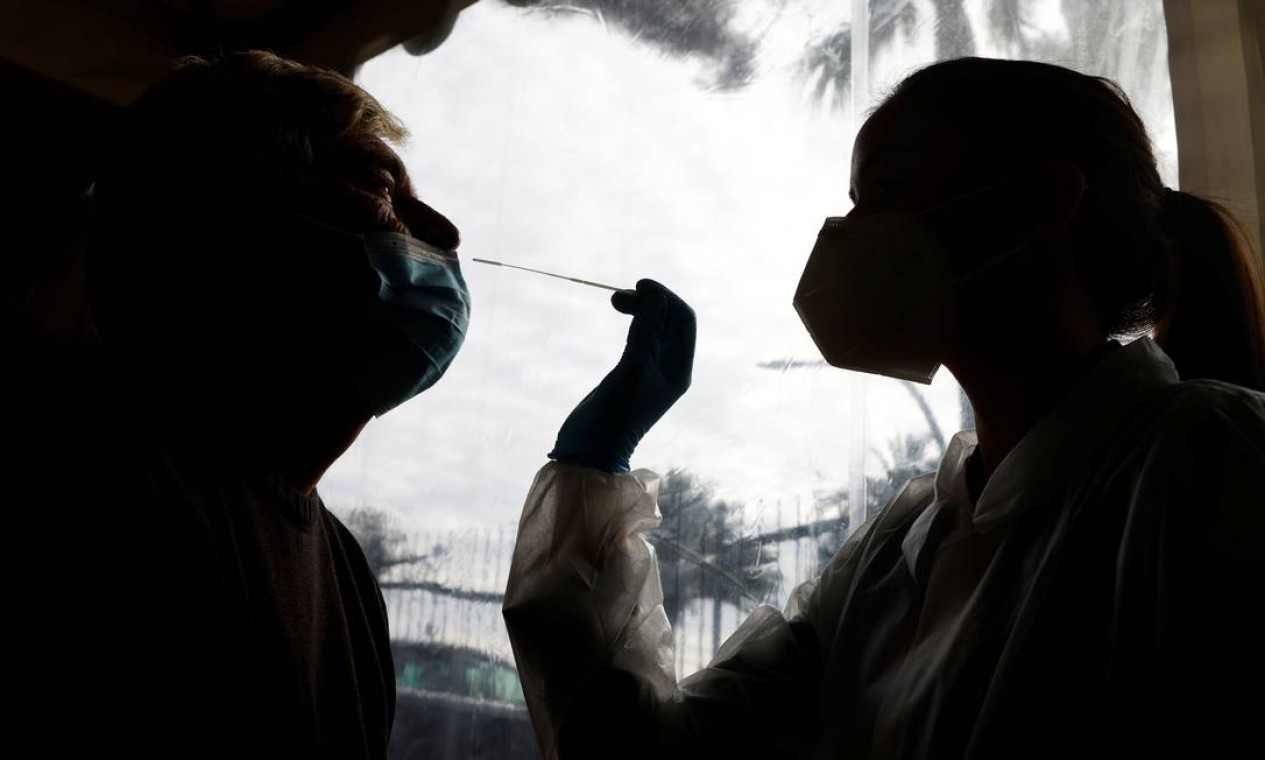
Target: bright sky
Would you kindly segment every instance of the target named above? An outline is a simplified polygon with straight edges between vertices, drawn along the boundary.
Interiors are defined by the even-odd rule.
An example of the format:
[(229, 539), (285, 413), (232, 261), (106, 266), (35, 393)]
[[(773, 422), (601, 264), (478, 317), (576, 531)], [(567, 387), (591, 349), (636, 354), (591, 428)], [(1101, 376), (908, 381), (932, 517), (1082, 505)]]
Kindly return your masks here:
[[(605, 291), (468, 262), (478, 256), (629, 287), (640, 277), (656, 278), (681, 295), (699, 314), (699, 338), (693, 388), (644, 440), (632, 462), (636, 468), (688, 467), (714, 485), (719, 495), (746, 503), (751, 528), (768, 530), (779, 504), (789, 525), (798, 503), (806, 519), (814, 495), (856, 482), (860, 451), (883, 450), (897, 432), (924, 433), (927, 425), (904, 387), (828, 367), (770, 371), (759, 362), (819, 359), (790, 302), (823, 217), (847, 213), (848, 164), (855, 126), (848, 113), (814, 104), (793, 66), (807, 41), (837, 27), (851, 3), (823, 2), (746, 4), (741, 23), (766, 35), (755, 83), (737, 92), (708, 92), (698, 64), (664, 56), (587, 14), (536, 14), (485, 0), (463, 12), (451, 37), (434, 53), (415, 58), (398, 49), (367, 63), (357, 79), (409, 125), (413, 136), (402, 151), (420, 195), (461, 227), (463, 267), (474, 299), (471, 327), (463, 352), (438, 386), (372, 424), (321, 483), (321, 493), (335, 510), (364, 505), (386, 508), (431, 529), (512, 524), (565, 416), (614, 364), (622, 349), (628, 318), (610, 308)], [(928, 391), (946, 435), (958, 430), (957, 387), (943, 370)], [(927, 61), (915, 53), (902, 69)], [(880, 467), (870, 454), (865, 468)]]
[(464, 13), (452, 37), (433, 54), (417, 59), (397, 50), (368, 63), (358, 79), (406, 122), (414, 133), (403, 154), (423, 198), (450, 216), (462, 229), (462, 254), (474, 304), (468, 342), (447, 376), (429, 392), (374, 423), (320, 485), (327, 501), (336, 507), (372, 503), (437, 525), (516, 521), (524, 494), (567, 413), (613, 365), (622, 349), (628, 318), (612, 310), (603, 291), (468, 262), (474, 255), (626, 286), (650, 276), (673, 288), (697, 310), (700, 325), (694, 387), (638, 448), (635, 467), (690, 467), (727, 494), (753, 504), (845, 485), (851, 378), (837, 370), (770, 371), (756, 366), (764, 360), (820, 358), (790, 305), (799, 274), (824, 216), (845, 213), (851, 130), (841, 113), (807, 107), (787, 76), (770, 76), (738, 94), (710, 94), (699, 88), (697, 67), (663, 56), (586, 16), (547, 17), (481, 2)]

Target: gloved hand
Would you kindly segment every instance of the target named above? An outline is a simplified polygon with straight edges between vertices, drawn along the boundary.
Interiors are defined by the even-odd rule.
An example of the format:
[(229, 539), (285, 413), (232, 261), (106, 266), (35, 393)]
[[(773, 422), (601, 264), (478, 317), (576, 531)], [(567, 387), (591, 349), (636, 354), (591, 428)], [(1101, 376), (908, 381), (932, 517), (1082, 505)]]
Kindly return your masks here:
[(584, 398), (563, 423), (550, 459), (624, 474), (630, 470), (629, 460), (639, 440), (690, 386), (696, 334), (695, 316), (691, 308), (671, 291), (655, 281), (643, 279), (638, 282), (635, 291), (619, 291), (612, 295), (611, 304), (620, 312), (633, 315), (624, 352), (617, 365), (590, 394)]

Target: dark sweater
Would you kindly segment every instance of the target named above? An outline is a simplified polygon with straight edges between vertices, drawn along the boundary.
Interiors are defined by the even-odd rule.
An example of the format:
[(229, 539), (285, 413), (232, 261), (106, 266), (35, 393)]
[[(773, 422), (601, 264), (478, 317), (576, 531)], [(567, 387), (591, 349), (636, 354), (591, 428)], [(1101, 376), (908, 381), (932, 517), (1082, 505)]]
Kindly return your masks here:
[(243, 472), (196, 445), (173, 446), (93, 392), (85, 398), (64, 398), (64, 375), (51, 387), (18, 387), (7, 392), (9, 432), (22, 443), (6, 481), (16, 486), (5, 577), (12, 633), (6, 695), (19, 701), (12, 725), (35, 742), (34, 756), (99, 756), (121, 750), (126, 757), (384, 758), (394, 711), (394, 682), (385, 608), (373, 574), (354, 538), (314, 495), (306, 496), (273, 477)]

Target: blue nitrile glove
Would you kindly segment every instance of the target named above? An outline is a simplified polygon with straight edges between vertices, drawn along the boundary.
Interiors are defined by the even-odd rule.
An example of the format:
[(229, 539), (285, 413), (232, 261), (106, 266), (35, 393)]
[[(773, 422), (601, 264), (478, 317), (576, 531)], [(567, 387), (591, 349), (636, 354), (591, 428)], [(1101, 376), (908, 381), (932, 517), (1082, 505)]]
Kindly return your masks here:
[(638, 282), (635, 290), (618, 291), (611, 296), (612, 305), (620, 312), (633, 315), (624, 352), (617, 365), (590, 394), (584, 398), (563, 423), (549, 458), (615, 473), (626, 473), (630, 470), (629, 460), (638, 442), (690, 386), (696, 334), (695, 316), (691, 308), (671, 291), (655, 281), (644, 279)]

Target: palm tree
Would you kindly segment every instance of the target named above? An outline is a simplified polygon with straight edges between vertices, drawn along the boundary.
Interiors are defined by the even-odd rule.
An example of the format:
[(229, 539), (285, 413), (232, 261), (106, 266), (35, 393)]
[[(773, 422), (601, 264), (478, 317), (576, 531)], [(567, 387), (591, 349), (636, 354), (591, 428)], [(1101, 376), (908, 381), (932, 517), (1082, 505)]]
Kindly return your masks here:
[(752, 79), (759, 41), (735, 29), (734, 21), (738, 11), (738, 0), (505, 0), (508, 4), (541, 12), (561, 15), (580, 13), (590, 15), (608, 27), (622, 32), (669, 55), (680, 58), (693, 57), (709, 62), (713, 70), (709, 85), (721, 90), (740, 87)]
[(846, 103), (852, 80), (852, 28), (850, 24), (845, 24), (809, 46), (800, 64), (801, 70), (808, 80), (815, 100), (830, 106), (843, 107)]
[(875, 448), (870, 451), (883, 465), (883, 475), (876, 477), (867, 477), (867, 493), (866, 516), (871, 516), (883, 508), (911, 478), (935, 470), (942, 455), (932, 445), (932, 438), (928, 435), (907, 434), (895, 436), (888, 441), (886, 453)]
[[(934, 33), (936, 60), (973, 55), (976, 51), (975, 39), (964, 9), (964, 0), (933, 0), (934, 11), (930, 21)], [(914, 0), (869, 0), (869, 10), (871, 53), (872, 57), (880, 50), (893, 44), (901, 37), (909, 35), (924, 21)]]
[[(1066, 34), (1042, 34), (1037, 18), (1038, 6), (1031, 0), (983, 0), (984, 28), (972, 29), (963, 0), (934, 0), (930, 18), (921, 17), (921, 6), (910, 0), (869, 0), (869, 50), (871, 59), (911, 34), (924, 23), (931, 23), (934, 35), (936, 60), (975, 55), (981, 52), (980, 37), (992, 43), (991, 47), (1009, 57), (1054, 63), (1115, 80), (1128, 92), (1148, 100), (1137, 105), (1144, 114), (1157, 110), (1168, 93), (1156, 78), (1165, 76), (1163, 4), (1156, 2), (1104, 2), (1100, 0), (1061, 0), (1060, 12), (1066, 25)], [(803, 55), (801, 68), (808, 76), (819, 101), (827, 105), (839, 105), (852, 77), (852, 24), (845, 24), (811, 44)]]
[(656, 548), (663, 591), (665, 612), (674, 626), (680, 622), (682, 609), (691, 601), (706, 599), (712, 602), (712, 640), (717, 646), (720, 642), (722, 603), (745, 608), (767, 601), (780, 585), (781, 579), (776, 559), (767, 544), (743, 535), (741, 528), (741, 506), (714, 498), (712, 491), (693, 474), (683, 469), (672, 469), (664, 476), (659, 493), (659, 506), (663, 519), (660, 527), (647, 537)]
[[(1127, 92), (1143, 94), (1147, 98), (1164, 98), (1165, 92), (1153, 79), (1164, 74), (1163, 9), (1159, 2), (1106, 2), (1102, 0), (1060, 0), (1060, 10), (1067, 27), (1066, 34), (1042, 34), (1035, 0), (982, 0), (983, 28), (973, 28), (966, 10), (966, 0), (931, 0), (930, 6), (910, 0), (868, 0), (868, 56), (872, 60), (929, 24), (933, 33), (935, 61), (979, 54), (986, 46), (1011, 57), (1062, 64), (1119, 81)], [(584, 14), (672, 57), (697, 59), (712, 64), (706, 86), (721, 89), (739, 88), (754, 79), (762, 38), (738, 28), (738, 10), (754, 0), (503, 0), (507, 4), (557, 16)], [(808, 44), (798, 66), (817, 101), (836, 108), (845, 106), (853, 75), (854, 22), (842, 24)], [(774, 7), (791, 6), (796, 0), (765, 0)], [(1142, 113), (1150, 113), (1149, 103), (1140, 105)]]
[(391, 515), (385, 511), (368, 506), (354, 508), (342, 516), (342, 520), (359, 544), (375, 576), (380, 578), (383, 571), (406, 560), (402, 555), (402, 550), (407, 540), (407, 535), (397, 527)]
[[(853, 74), (852, 59), (854, 21), (841, 26), (809, 45), (801, 61), (801, 71), (807, 76), (815, 97), (826, 105), (839, 106), (845, 105)], [(871, 60), (890, 47), (911, 36), (924, 21), (918, 5), (911, 0), (870, 0), (868, 8), (869, 56)], [(936, 60), (976, 54), (975, 37), (965, 12), (964, 0), (934, 0), (934, 14), (930, 20), (934, 32)]]

